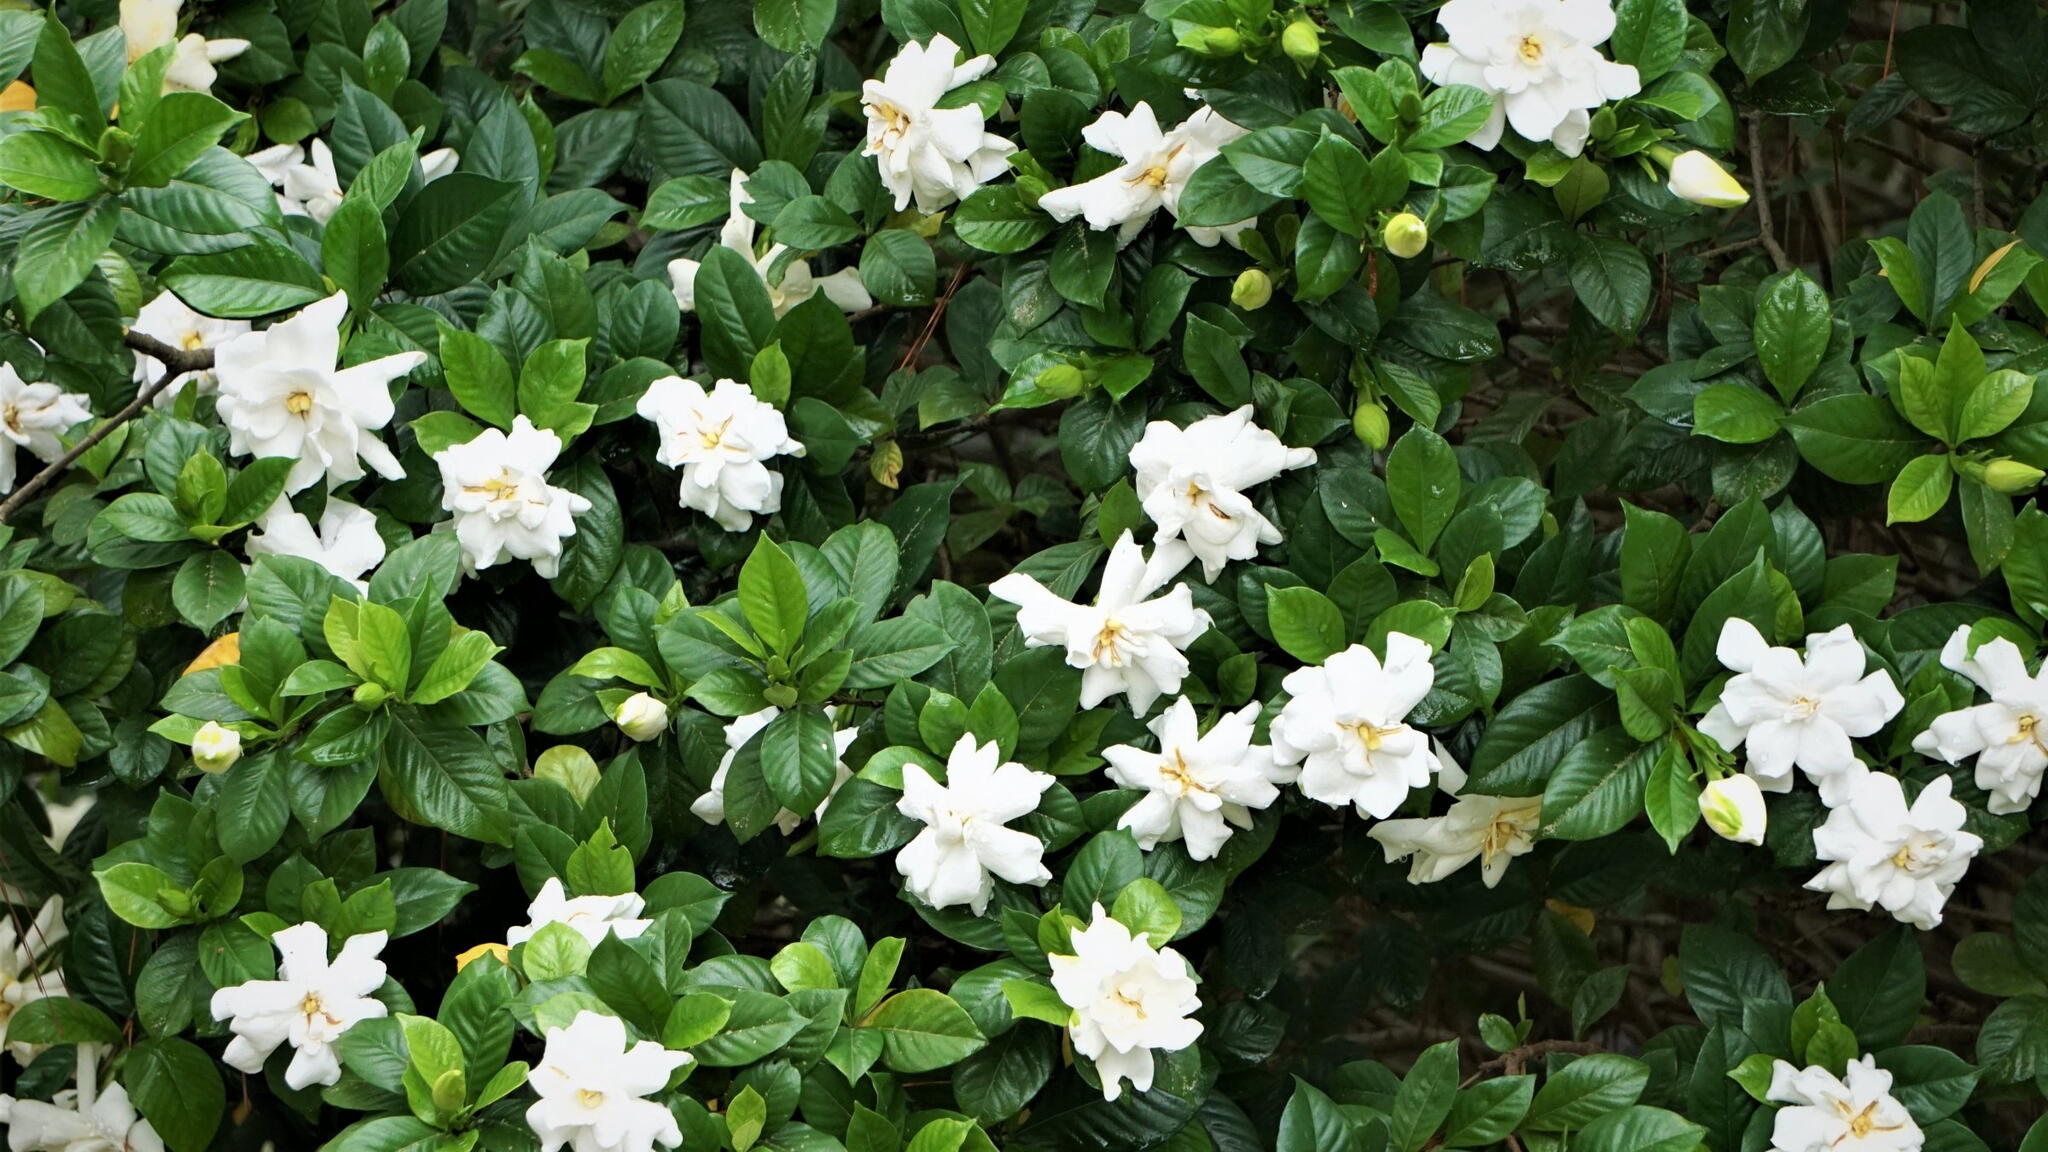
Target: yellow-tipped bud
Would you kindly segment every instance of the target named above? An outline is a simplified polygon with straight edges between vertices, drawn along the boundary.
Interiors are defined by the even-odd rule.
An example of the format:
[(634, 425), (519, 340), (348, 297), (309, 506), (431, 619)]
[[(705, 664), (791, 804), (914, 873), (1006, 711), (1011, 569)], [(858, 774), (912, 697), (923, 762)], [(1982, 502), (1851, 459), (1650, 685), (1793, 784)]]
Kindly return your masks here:
[(1700, 150), (1691, 150), (1671, 159), (1667, 188), (1675, 197), (1708, 207), (1729, 208), (1741, 206), (1749, 200), (1749, 192), (1712, 157)]
[(1984, 483), (1993, 490), (2002, 494), (2015, 495), (2031, 491), (2041, 483), (2045, 475), (2043, 470), (2012, 459), (1998, 459), (1986, 464), (1984, 471)]
[(1422, 253), (1428, 246), (1429, 234), (1426, 224), (1414, 214), (1403, 212), (1391, 218), (1384, 228), (1382, 238), (1387, 250), (1397, 257), (1405, 259), (1414, 257)]
[(1718, 836), (1739, 843), (1762, 845), (1768, 818), (1763, 796), (1755, 778), (1740, 773), (1713, 781), (1701, 793), (1699, 801), (1700, 813), (1707, 824)]

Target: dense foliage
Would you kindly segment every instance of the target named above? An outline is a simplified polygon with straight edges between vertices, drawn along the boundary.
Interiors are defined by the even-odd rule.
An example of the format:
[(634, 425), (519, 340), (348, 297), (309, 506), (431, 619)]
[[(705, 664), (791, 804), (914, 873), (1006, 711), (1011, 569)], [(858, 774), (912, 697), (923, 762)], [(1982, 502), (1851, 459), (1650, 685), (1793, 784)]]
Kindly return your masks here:
[(2040, 196), (2048, 14), (2028, 0), (479, 0), (12, 0), (0, 20), (0, 819), (0, 1120), (12, 1152), (1097, 1149), (1598, 1152), (2048, 1152), (2048, 871), (2031, 826), (2048, 763), (2048, 516), (2034, 499), (2048, 461), (2048, 196)]

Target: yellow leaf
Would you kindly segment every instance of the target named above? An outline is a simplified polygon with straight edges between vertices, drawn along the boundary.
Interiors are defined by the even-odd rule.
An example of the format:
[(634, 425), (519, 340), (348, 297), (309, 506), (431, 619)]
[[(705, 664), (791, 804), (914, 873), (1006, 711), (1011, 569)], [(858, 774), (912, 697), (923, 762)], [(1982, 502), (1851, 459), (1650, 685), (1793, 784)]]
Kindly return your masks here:
[(226, 665), (239, 663), (239, 632), (230, 632), (212, 641), (184, 670), (183, 676)]
[(456, 955), (456, 961), (458, 972), (473, 962), (486, 955), (494, 956), (502, 963), (509, 965), (509, 948), (506, 944), (486, 942)]
[(2016, 239), (1992, 252), (1974, 271), (1967, 285), (1967, 293), (1974, 294), (1991, 272), (2006, 255), (2022, 241)]
[(1595, 924), (1594, 913), (1589, 909), (1572, 905), (1557, 899), (1548, 899), (1545, 904), (1547, 908), (1566, 919), (1588, 936), (1592, 934)]
[(0, 91), (0, 112), (21, 111), (33, 111), (37, 106), (37, 94), (35, 89), (25, 81), (16, 80)]

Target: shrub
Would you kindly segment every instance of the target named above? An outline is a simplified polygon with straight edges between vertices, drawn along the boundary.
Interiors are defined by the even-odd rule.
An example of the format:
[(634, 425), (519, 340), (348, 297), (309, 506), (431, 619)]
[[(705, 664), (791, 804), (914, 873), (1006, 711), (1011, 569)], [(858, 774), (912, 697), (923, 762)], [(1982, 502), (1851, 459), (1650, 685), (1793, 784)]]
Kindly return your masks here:
[(519, 0), (67, 0), (0, 11), (0, 559), (0, 1121), (15, 1152), (495, 1152), (1117, 1150), (1344, 1152), (1956, 1152), (2048, 1148), (2048, 879), (2030, 831), (2048, 761), (2048, 519), (2034, 497), (2048, 463), (2048, 215), (2037, 195), (2046, 15), (2032, 3), (1629, 0)]

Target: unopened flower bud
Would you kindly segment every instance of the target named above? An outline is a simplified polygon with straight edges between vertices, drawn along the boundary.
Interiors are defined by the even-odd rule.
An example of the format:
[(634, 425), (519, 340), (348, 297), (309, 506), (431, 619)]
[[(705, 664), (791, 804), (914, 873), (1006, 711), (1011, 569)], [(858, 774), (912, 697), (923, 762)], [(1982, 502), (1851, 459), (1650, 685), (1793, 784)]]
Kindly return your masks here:
[(1211, 27), (1199, 30), (1195, 35), (1196, 44), (1192, 45), (1197, 51), (1214, 56), (1231, 56), (1241, 52), (1243, 43), (1241, 34), (1233, 27)]
[(191, 752), (194, 763), (202, 772), (215, 775), (226, 772), (241, 757), (241, 733), (210, 720), (199, 728), (192, 741)]
[(389, 690), (383, 686), (372, 681), (364, 681), (354, 689), (352, 696), (355, 706), (365, 711), (373, 711), (387, 701), (390, 695)]
[(1273, 287), (1271, 277), (1261, 269), (1251, 267), (1239, 274), (1234, 283), (1231, 294), (1231, 303), (1246, 311), (1254, 311), (1262, 307), (1270, 301)]
[(1404, 212), (1390, 218), (1383, 231), (1383, 241), (1388, 251), (1397, 257), (1405, 259), (1414, 257), (1422, 253), (1428, 245), (1429, 233), (1426, 224), (1414, 214)]
[(1306, 16), (1300, 16), (1288, 25), (1282, 35), (1281, 42), (1283, 50), (1287, 56), (1305, 67), (1315, 64), (1321, 57), (1321, 40), (1318, 26)]
[(1079, 394), (1086, 385), (1086, 375), (1078, 368), (1069, 364), (1057, 364), (1040, 371), (1034, 382), (1040, 391), (1057, 398), (1068, 398)]
[(2002, 494), (2014, 495), (2030, 492), (2044, 480), (2044, 471), (2011, 458), (1990, 461), (1984, 468), (1984, 483), (1993, 490)]
[(1745, 774), (1736, 774), (1714, 780), (1702, 791), (1699, 801), (1700, 812), (1707, 825), (1719, 836), (1738, 843), (1761, 845), (1764, 839), (1767, 817), (1763, 795), (1755, 779)]
[(668, 728), (669, 711), (665, 703), (648, 693), (640, 692), (621, 702), (614, 722), (624, 734), (634, 741), (643, 742), (657, 738)]
[(1390, 421), (1386, 409), (1378, 402), (1361, 402), (1354, 411), (1352, 426), (1354, 433), (1362, 443), (1374, 451), (1384, 450), (1390, 439)]
[(1672, 159), (1667, 187), (1673, 196), (1697, 204), (1720, 208), (1738, 207), (1749, 200), (1749, 192), (1711, 157), (1700, 150), (1690, 150)]

